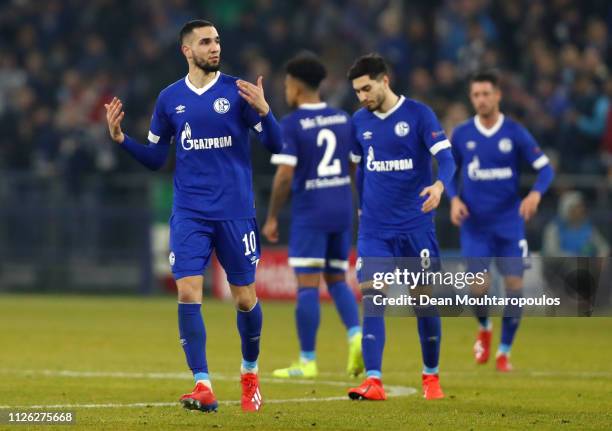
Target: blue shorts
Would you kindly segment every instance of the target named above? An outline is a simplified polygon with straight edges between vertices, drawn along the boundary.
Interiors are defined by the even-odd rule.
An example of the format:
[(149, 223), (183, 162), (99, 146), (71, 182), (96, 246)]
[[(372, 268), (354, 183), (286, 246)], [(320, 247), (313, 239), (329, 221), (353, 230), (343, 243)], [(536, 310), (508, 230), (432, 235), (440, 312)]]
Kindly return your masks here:
[(294, 268), (295, 273), (315, 273), (323, 271), (327, 273), (340, 273), (345, 272), (348, 268), (348, 258), (350, 251), (352, 235), (351, 229), (339, 232), (326, 232), (298, 227), (292, 227), (290, 235), (289, 246), (289, 265)]
[(375, 235), (359, 233), (357, 245), (358, 252), (357, 271), (357, 278), (360, 283), (372, 280), (375, 272), (393, 272), (396, 268), (414, 271), (439, 271), (440, 267), (438, 242), (434, 230), (429, 231), (408, 233), (382, 233)]
[(479, 272), (489, 268), (492, 258), (496, 257), (496, 265), (501, 275), (506, 276), (522, 276), (526, 265), (525, 259), (529, 255), (527, 242), (525, 238), (523, 227), (512, 230), (487, 231), (477, 228), (465, 222), (460, 229), (461, 250), (463, 256), (467, 258), (468, 272)]
[(175, 212), (170, 219), (170, 263), (175, 280), (189, 276), (202, 275), (209, 262), (213, 249), (216, 251), (217, 258), (227, 274), (227, 279), (230, 284), (238, 286), (249, 285), (255, 281), (255, 273), (260, 254), (260, 243), (258, 227), (255, 219), (227, 220), (207, 220)]

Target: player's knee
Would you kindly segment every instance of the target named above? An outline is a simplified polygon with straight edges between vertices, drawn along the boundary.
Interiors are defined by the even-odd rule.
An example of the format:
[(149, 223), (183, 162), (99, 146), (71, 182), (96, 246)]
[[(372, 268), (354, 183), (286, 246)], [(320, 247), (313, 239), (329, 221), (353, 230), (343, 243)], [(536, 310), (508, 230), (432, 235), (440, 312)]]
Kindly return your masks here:
[(522, 291), (523, 285), (523, 281), (522, 277), (514, 276), (509, 276), (505, 278), (505, 283), (506, 291), (510, 293), (518, 293)]
[(329, 286), (339, 282), (345, 282), (346, 280), (345, 273), (343, 272), (341, 273), (324, 273), (324, 279), (328, 287)]
[(256, 292), (254, 287), (246, 286), (234, 288), (233, 287), (232, 291), (234, 302), (236, 308), (242, 311), (248, 311), (252, 309), (256, 304), (257, 300)]
[(202, 277), (198, 276), (196, 277), (185, 277), (180, 279), (176, 281), (177, 286), (178, 298), (179, 302), (189, 303), (200, 302), (202, 301), (202, 290), (203, 282)]
[(318, 288), (320, 281), (320, 271), (315, 273), (297, 273), (297, 279), (299, 287), (314, 287)]
[(483, 282), (481, 283), (476, 282), (476, 281), (470, 285), (470, 291), (472, 296), (482, 296), (486, 295), (489, 290), (490, 284), (490, 278), (487, 272), (483, 277)]

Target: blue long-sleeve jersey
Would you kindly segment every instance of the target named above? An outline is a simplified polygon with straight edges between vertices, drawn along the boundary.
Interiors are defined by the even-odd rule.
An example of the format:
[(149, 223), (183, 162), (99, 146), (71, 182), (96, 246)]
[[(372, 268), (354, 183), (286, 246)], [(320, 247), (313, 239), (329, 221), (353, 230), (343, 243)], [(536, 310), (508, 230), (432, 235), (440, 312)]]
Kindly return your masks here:
[(525, 161), (538, 171), (538, 178), (532, 189), (543, 194), (549, 188), (554, 176), (548, 157), (544, 154), (531, 134), (520, 124), (500, 114), (498, 121), (492, 128), (487, 129), (479, 122), (478, 117), (474, 117), (458, 126), (453, 132), (452, 141), (453, 151), (459, 168), (457, 177), (460, 182), (460, 190), (457, 184), (451, 184), (447, 191), (449, 197), (460, 196), (467, 206), (470, 213), (468, 220), (473, 225), (488, 229), (505, 228), (518, 224), (522, 225), (523, 221), (519, 214), (519, 208), (521, 200), (519, 182), (522, 162)]
[(203, 219), (218, 220), (246, 219), (255, 217), (249, 137), (250, 129), (258, 133), (263, 144), (273, 153), (278, 153), (282, 147), (282, 138), (280, 128), (271, 111), (263, 118), (239, 95), (235, 78), (218, 72), (216, 77), (203, 88), (196, 88), (187, 77), (174, 83), (162, 91), (157, 100), (151, 122), (147, 145), (140, 145), (128, 136), (122, 146), (138, 160), (151, 169), (157, 169), (164, 163), (172, 137), (176, 145), (176, 168), (174, 178), (174, 210), (192, 211)]

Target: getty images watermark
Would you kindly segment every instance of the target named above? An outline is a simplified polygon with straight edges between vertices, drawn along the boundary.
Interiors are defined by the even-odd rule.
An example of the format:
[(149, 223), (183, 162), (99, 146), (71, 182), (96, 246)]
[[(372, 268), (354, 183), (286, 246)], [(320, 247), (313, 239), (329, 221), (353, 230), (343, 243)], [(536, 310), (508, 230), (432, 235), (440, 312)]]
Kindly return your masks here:
[[(521, 307), (530, 306), (561, 306), (561, 297), (550, 297), (545, 294), (540, 297), (519, 297), (515, 296), (501, 297), (485, 295), (456, 294), (450, 297), (437, 297), (427, 294), (401, 294), (397, 296), (391, 297), (381, 293), (373, 297), (374, 305), (397, 306), (427, 306), (431, 305), (444, 306), (500, 306), (513, 305)], [(420, 286), (446, 286), (460, 291), (467, 287), (478, 290), (487, 286), (487, 276), (488, 270), (477, 272), (430, 272), (423, 269), (417, 272), (397, 268), (391, 272), (373, 272), (372, 288), (380, 290), (387, 286), (404, 286), (412, 290)]]
[(557, 257), (531, 256), (527, 258), (484, 257), (472, 258), (453, 257), (433, 258), (428, 256), (417, 258), (362, 258), (357, 261), (358, 278), (362, 282), (363, 294), (372, 297), (375, 308), (364, 310), (365, 314), (378, 315), (383, 311), (386, 315), (415, 316), (414, 308), (435, 306), (443, 316), (468, 316), (484, 308), (489, 315), (504, 315), (509, 306), (531, 315), (546, 316), (612, 316), (612, 262), (610, 258)]

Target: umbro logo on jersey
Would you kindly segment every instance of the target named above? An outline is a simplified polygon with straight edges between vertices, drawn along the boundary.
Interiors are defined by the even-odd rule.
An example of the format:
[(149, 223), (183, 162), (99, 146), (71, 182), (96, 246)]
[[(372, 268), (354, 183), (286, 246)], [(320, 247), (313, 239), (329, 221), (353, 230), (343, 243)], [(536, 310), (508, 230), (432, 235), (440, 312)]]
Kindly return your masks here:
[(474, 150), (476, 147), (476, 142), (474, 141), (468, 141), (466, 144), (467, 149), (470, 150)]
[(365, 133), (364, 131), (362, 135), (364, 140), (368, 140), (372, 138), (373, 133), (370, 131), (366, 131)]
[(178, 105), (175, 109), (177, 114), (183, 113), (185, 112), (185, 108), (187, 108), (183, 105)]
[(229, 111), (230, 107), (230, 102), (225, 98), (219, 98), (214, 101), (213, 106), (214, 110), (219, 114), (223, 114)]

